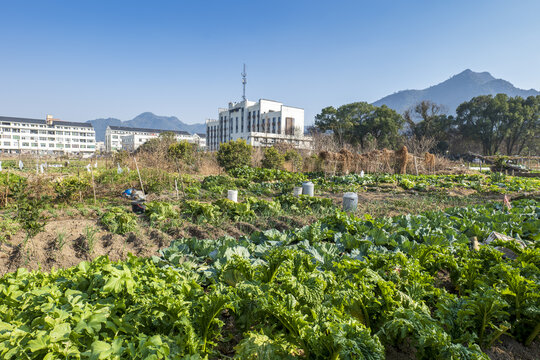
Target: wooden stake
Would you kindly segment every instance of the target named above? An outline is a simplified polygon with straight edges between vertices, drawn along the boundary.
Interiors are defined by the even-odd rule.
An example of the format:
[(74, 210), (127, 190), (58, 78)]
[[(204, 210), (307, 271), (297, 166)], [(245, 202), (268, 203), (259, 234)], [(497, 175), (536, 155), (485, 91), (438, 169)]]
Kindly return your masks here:
[(413, 156), (414, 160), (414, 163), (416, 172), (416, 176), (418, 176), (418, 170), (416, 156)]
[(92, 182), (93, 191), (94, 201), (94, 205), (96, 205), (97, 204), (96, 195), (95, 185), (93, 172), (92, 165), (90, 165), (90, 169)]
[[(80, 201), (82, 204), (82, 191), (80, 189), (79, 193)], [(81, 171), (77, 170), (78, 172), (78, 178), (80, 184), (80, 172)]]
[(10, 173), (9, 172), (9, 168), (5, 170), (7, 170), (7, 175), (6, 192), (5, 205), (7, 208), (8, 203), (9, 189), (9, 177)]
[(140, 181), (141, 189), (144, 195), (145, 193), (142, 180), (141, 176), (136, 159), (137, 158), (133, 157), (136, 167), (137, 173), (138, 171), (138, 176)]
[(175, 185), (176, 197), (178, 200), (179, 196), (179, 195), (177, 183), (177, 179), (176, 178), (174, 179)]

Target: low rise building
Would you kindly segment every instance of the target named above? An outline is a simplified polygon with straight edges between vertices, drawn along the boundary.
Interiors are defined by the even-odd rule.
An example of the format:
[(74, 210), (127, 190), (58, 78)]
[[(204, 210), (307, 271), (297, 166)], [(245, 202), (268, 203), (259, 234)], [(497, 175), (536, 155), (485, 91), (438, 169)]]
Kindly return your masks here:
[(35, 153), (56, 155), (57, 154), (70, 154), (91, 155), (95, 153), (96, 147), (95, 132), (92, 125), (87, 123), (62, 121), (58, 119), (53, 119), (51, 115), (47, 115), (46, 119), (35, 119), (0, 116), (0, 151), (3, 153)]
[(196, 142), (200, 148), (205, 149), (206, 147), (206, 134), (202, 133), (197, 133), (193, 135), (197, 137), (196, 140)]
[(116, 126), (108, 126), (105, 133), (105, 148), (106, 152), (118, 151), (120, 150), (133, 151), (152, 138), (156, 138), (161, 134), (167, 132), (174, 133), (177, 141), (185, 140), (192, 143), (196, 142), (196, 137), (185, 131), (167, 130), (128, 127)]
[(246, 100), (236, 103), (230, 103), (227, 109), (219, 108), (218, 113), (218, 119), (214, 120), (210, 119), (206, 121), (207, 131), (207, 150), (218, 150), (220, 144), (233, 140), (243, 139), (249, 144), (256, 147), (267, 147), (279, 143), (288, 143), (299, 149), (311, 149), (313, 138), (304, 135), (304, 109), (285, 105), (276, 101), (261, 99), (257, 102)]

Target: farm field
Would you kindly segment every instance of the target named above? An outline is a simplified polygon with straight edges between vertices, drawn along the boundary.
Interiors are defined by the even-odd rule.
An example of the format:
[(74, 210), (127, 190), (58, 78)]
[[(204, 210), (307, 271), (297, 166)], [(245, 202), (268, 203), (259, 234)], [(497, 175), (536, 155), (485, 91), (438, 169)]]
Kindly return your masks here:
[[(157, 168), (134, 169), (99, 166), (88, 171), (82, 162), (48, 170), (44, 175), (30, 169), (22, 171), (5, 161), (0, 176), (0, 357), (4, 359), (162, 359), (431, 359), (540, 359), (540, 221), (539, 180), (494, 173), (419, 175), (373, 174), (328, 175), (321, 172), (302, 173), (245, 167), (216, 175), (190, 175)], [(141, 180), (148, 195), (145, 214), (132, 214), (129, 201), (119, 196), (126, 188), (139, 187)], [(484, 240), (494, 231), (518, 239), (521, 243), (498, 240), (471, 250), (471, 239)], [(357, 192), (359, 207), (352, 215), (340, 211), (344, 192)], [(315, 185), (315, 197), (292, 195), (293, 188), (309, 180)], [(238, 203), (225, 199), (229, 189), (238, 190)], [(503, 195), (510, 196), (512, 209), (503, 206)], [(508, 248), (515, 256), (505, 256), (497, 247)]]

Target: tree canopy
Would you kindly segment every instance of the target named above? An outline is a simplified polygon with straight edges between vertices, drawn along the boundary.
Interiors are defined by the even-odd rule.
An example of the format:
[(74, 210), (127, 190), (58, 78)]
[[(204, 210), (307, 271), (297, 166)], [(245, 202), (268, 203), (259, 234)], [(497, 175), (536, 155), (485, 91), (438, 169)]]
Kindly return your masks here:
[(497, 94), (496, 96), (486, 95), (474, 97), (469, 101), (463, 103), (456, 108), (457, 117), (447, 115), (441, 106), (430, 101), (422, 101), (401, 115), (384, 105), (379, 107), (363, 102), (357, 102), (343, 105), (337, 108), (330, 106), (323, 109), (315, 118), (315, 127), (321, 131), (331, 131), (339, 146), (346, 144), (365, 146), (375, 138), (378, 147), (396, 148), (403, 143), (423, 142), (425, 146), (416, 147), (428, 152), (434, 148), (440, 152), (444, 152), (451, 147), (454, 152), (476, 150), (486, 155), (492, 155), (503, 152), (510, 155), (528, 153), (536, 154), (540, 153), (540, 96), (531, 96), (525, 99), (520, 97), (510, 97), (505, 94)]
[(404, 123), (403, 117), (393, 110), (384, 105), (379, 107), (363, 102), (356, 102), (349, 104), (343, 105), (337, 108), (331, 106), (323, 109), (315, 118), (315, 126), (319, 129), (323, 131), (331, 130), (340, 146), (346, 143), (355, 145), (359, 144), (364, 146), (368, 138), (375, 138), (380, 147), (397, 147), (399, 140), (399, 132)]
[(462, 103), (456, 110), (457, 116), (456, 123), (463, 137), (477, 141), (481, 144), (483, 153), (487, 155), (492, 155), (498, 153), (504, 145), (507, 154), (521, 153), (528, 145), (531, 149), (538, 148), (540, 129), (540, 96), (525, 98), (517, 97), (511, 98), (504, 94), (498, 94), (494, 97), (490, 95), (473, 97), (470, 101)]

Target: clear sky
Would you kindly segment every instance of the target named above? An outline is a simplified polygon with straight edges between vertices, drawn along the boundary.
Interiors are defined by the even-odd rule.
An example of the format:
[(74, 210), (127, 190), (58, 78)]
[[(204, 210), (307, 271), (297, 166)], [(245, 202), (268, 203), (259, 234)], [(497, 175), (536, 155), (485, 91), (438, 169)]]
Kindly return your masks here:
[(64, 120), (83, 121), (103, 117), (115, 117), (127, 121), (142, 112), (150, 111), (160, 115), (176, 116), (186, 123), (197, 123), (217, 116), (217, 108), (241, 99), (241, 67), (246, 62), (248, 75), (247, 97), (252, 100), (266, 98), (305, 108), (306, 124), (324, 107), (358, 101), (373, 101), (399, 90), (422, 88), (438, 83), (467, 68), (477, 71), (489, 71), (493, 76), (507, 80), (521, 88), (540, 88), (540, 0), (478, 0), (314, 1), (222, 1), (81, 1), (75, 0), (51, 1), (0, 0), (0, 115), (44, 118), (47, 113)]

